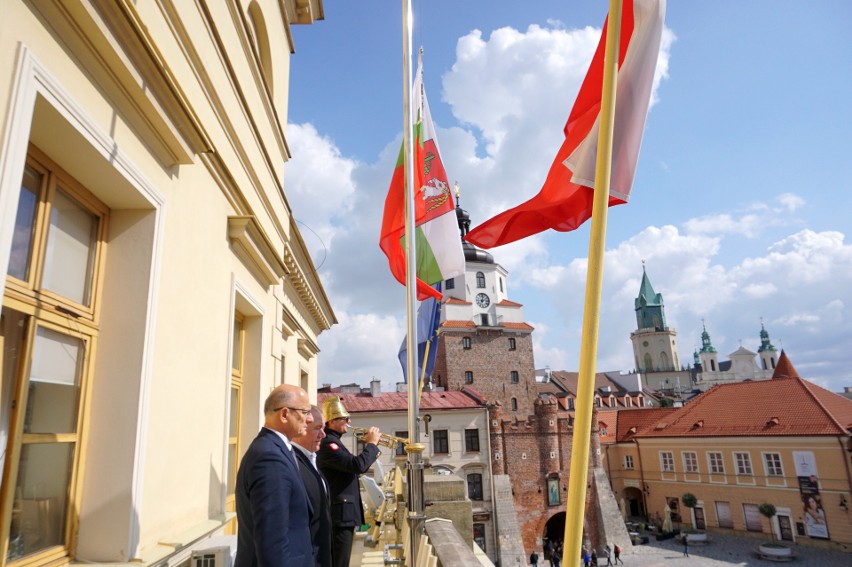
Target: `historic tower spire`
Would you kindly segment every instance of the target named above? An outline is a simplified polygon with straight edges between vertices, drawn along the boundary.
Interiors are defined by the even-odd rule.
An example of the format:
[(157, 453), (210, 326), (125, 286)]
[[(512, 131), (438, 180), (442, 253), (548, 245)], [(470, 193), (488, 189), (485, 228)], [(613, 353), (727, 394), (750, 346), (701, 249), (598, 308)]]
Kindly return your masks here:
[(772, 370), (776, 368), (777, 354), (777, 348), (771, 344), (769, 334), (765, 329), (762, 319), (761, 320), (761, 330), (760, 335), (761, 341), (761, 345), (758, 350), (763, 370)]
[(656, 292), (647, 274), (643, 260), (643, 272), (639, 292), (634, 303), (636, 315), (637, 329), (631, 335), (637, 372), (645, 375), (646, 384), (658, 389), (671, 389), (680, 380), (682, 384), (689, 384), (688, 374), (680, 372), (680, 364), (677, 351), (676, 330), (667, 326), (663, 295)]

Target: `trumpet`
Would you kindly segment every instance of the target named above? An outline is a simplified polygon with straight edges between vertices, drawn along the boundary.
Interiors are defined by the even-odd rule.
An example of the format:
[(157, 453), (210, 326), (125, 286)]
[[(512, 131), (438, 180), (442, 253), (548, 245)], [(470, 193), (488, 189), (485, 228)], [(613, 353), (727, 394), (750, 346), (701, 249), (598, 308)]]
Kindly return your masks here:
[[(395, 450), (399, 444), (407, 445), (409, 441), (407, 438), (403, 438), (383, 433), (381, 433), (378, 445), (387, 447), (390, 449)], [(368, 431), (366, 428), (349, 426), (357, 439), (363, 442)]]

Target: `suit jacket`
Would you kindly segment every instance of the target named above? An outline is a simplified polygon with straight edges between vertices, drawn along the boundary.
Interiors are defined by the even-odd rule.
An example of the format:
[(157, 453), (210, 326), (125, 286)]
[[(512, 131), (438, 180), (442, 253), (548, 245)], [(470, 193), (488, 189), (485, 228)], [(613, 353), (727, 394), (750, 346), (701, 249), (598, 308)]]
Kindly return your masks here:
[(341, 434), (326, 427), (325, 429), (326, 437), (322, 440), (317, 456), (317, 465), (329, 483), (331, 495), (331, 519), (334, 528), (346, 528), (357, 527), (363, 524), (364, 517), (360, 494), (359, 475), (367, 472), (379, 454), (378, 447), (372, 443), (366, 444), (362, 452), (357, 456), (350, 453), (341, 442)]
[(310, 523), (310, 530), (317, 567), (332, 567), (332, 529), (330, 511), (329, 489), (326, 480), (311, 462), (309, 457), (305, 453), (294, 446), (294, 450), (298, 461), (301, 474), (312, 508)]
[(309, 528), (310, 506), (306, 490), (297, 463), (282, 439), (274, 431), (263, 428), (248, 448), (241, 462), (237, 476), (235, 493), (238, 523), (238, 542), (235, 567), (315, 567), (315, 561)]

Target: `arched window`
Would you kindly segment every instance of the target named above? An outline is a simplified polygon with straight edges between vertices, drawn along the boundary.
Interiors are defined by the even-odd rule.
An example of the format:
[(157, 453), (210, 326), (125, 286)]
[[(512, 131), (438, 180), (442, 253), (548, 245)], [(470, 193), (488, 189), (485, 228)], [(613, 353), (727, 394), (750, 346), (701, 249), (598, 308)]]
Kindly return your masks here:
[(661, 351), (660, 356), (660, 369), (665, 371), (666, 370), (671, 370), (673, 369), (669, 367), (668, 357), (666, 353)]
[(516, 384), (520, 383), (519, 382), (519, 375), (518, 371), (511, 371), (510, 375), (511, 383)]
[(653, 371), (653, 366), (651, 357), (649, 353), (646, 353), (644, 357), (644, 371), (647, 372)]
[(483, 288), (483, 290), (486, 286), (485, 281), (485, 277), (484, 273), (480, 271), (476, 273), (476, 284), (477, 288)]
[(513, 411), (517, 411), (518, 407), (517, 400), (516, 398), (511, 398), (511, 410)]
[(467, 475), (468, 496), (470, 500), (483, 500), (483, 492), (482, 473), (472, 473)]

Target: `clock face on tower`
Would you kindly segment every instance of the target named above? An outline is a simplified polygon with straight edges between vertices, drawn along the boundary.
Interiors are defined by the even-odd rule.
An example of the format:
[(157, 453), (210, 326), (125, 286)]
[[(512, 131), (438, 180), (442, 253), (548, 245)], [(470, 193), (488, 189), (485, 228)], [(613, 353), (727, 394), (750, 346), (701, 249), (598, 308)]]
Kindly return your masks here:
[(490, 305), (490, 300), (488, 296), (484, 293), (480, 293), (476, 295), (475, 301), (477, 305), (482, 308), (486, 308)]

